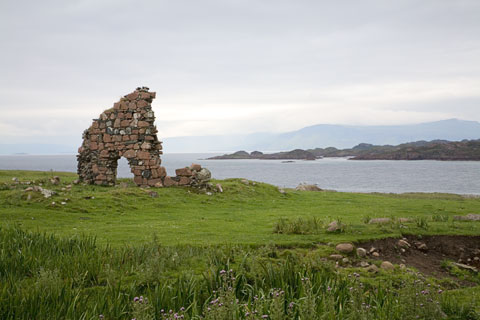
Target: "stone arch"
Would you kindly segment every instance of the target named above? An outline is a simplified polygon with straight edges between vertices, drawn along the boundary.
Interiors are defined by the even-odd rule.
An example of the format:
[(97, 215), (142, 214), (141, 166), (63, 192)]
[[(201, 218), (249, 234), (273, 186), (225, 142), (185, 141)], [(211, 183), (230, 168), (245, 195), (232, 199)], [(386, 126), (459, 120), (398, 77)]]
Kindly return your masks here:
[(155, 92), (149, 92), (148, 88), (142, 87), (127, 95), (114, 104), (113, 108), (104, 111), (98, 119), (94, 119), (92, 125), (84, 131), (82, 145), (77, 152), (79, 180), (90, 184), (105, 185), (114, 185), (116, 180), (117, 166), (118, 159), (123, 156), (127, 159), (137, 185), (142, 186), (163, 186), (163, 182), (166, 176), (165, 168), (161, 166), (162, 143), (157, 138), (157, 130), (154, 124), (155, 117), (151, 105), (152, 101), (155, 97)]

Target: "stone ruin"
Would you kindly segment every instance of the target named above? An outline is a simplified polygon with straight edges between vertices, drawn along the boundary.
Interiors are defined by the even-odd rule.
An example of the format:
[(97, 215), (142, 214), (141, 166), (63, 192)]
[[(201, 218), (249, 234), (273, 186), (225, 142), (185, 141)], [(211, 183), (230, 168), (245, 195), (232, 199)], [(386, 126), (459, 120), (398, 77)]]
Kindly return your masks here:
[(83, 132), (83, 145), (79, 148), (77, 157), (78, 163), (78, 173), (80, 182), (99, 185), (114, 185), (116, 180), (118, 160), (123, 156), (127, 159), (134, 177), (134, 182), (139, 186), (146, 186), (165, 187), (177, 185), (186, 186), (203, 186), (207, 184), (211, 175), (209, 171), (197, 164), (193, 164), (189, 167), (177, 169), (175, 177), (169, 177), (164, 167), (161, 166), (162, 142), (157, 139), (157, 130), (154, 124), (155, 116), (151, 104), (156, 95), (155, 91), (150, 93), (147, 87), (139, 87), (133, 92), (124, 96), (109, 109), (104, 111), (98, 119), (93, 119), (92, 125)]

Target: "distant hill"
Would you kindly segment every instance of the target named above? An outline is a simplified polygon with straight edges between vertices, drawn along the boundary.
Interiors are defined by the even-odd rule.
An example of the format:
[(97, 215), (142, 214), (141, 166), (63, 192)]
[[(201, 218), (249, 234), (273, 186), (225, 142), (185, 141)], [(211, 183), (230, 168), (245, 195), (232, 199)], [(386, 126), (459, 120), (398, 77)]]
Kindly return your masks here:
[(265, 133), (259, 133), (239, 135), (182, 137), (168, 138), (164, 139), (164, 152), (219, 152), (241, 150), (251, 150), (274, 151), (300, 149), (310, 149), (332, 146), (339, 148), (350, 148), (361, 143), (366, 143), (376, 145), (396, 145), (413, 141), (447, 140), (456, 141), (467, 139), (480, 139), (480, 123), (475, 121), (469, 121), (454, 119), (409, 125), (385, 126), (364, 126), (332, 125), (322, 124), (306, 127), (299, 130), (279, 134)]
[(266, 154), (256, 151), (249, 153), (245, 151), (240, 151), (230, 154), (208, 158), (213, 160), (232, 159), (255, 159), (270, 160), (274, 159), (309, 160), (313, 160), (325, 157), (351, 157), (351, 160), (426, 160), (459, 161), (480, 161), (480, 139), (478, 140), (467, 140), (450, 142), (445, 140), (421, 141), (406, 143), (395, 146), (389, 145), (380, 146), (363, 143), (349, 149), (338, 149), (334, 147), (309, 149), (309, 150), (296, 149), (292, 151)]

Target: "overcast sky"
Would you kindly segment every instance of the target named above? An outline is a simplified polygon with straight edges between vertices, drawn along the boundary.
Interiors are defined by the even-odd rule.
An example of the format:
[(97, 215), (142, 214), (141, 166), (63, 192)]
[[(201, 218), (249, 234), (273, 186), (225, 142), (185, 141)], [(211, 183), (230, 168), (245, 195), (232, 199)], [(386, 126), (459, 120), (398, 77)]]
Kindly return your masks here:
[(81, 134), (104, 109), (109, 108), (123, 95), (145, 84), (158, 94), (153, 104), (160, 138), (176, 136), (295, 130), (308, 125), (323, 123), (372, 125), (414, 123), (453, 118), (480, 121), (480, 0), (349, 1), (293, 0), (203, 0), (181, 1), (69, 0), (53, 1), (0, 0), (0, 142), (34, 142), (65, 143), (69, 139), (79, 143)]

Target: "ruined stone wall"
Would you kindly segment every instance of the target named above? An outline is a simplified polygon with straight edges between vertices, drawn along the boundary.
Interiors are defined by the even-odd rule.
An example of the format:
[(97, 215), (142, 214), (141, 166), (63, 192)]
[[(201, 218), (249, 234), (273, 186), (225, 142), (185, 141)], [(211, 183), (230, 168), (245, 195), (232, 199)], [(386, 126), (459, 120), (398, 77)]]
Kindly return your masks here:
[(134, 177), (134, 182), (140, 186), (157, 186), (155, 187), (178, 185), (197, 185), (208, 182), (211, 173), (198, 165), (193, 165), (189, 168), (176, 169), (177, 177), (167, 177), (165, 168), (161, 166), (162, 143), (157, 138), (157, 130), (154, 124), (155, 117), (151, 105), (152, 101), (155, 97), (155, 92), (149, 92), (148, 88), (142, 87), (127, 95), (114, 104), (113, 108), (104, 111), (98, 119), (94, 119), (92, 124), (83, 134), (83, 143), (77, 152), (79, 180), (89, 184), (106, 185), (115, 185), (118, 159), (123, 156), (127, 159)]

